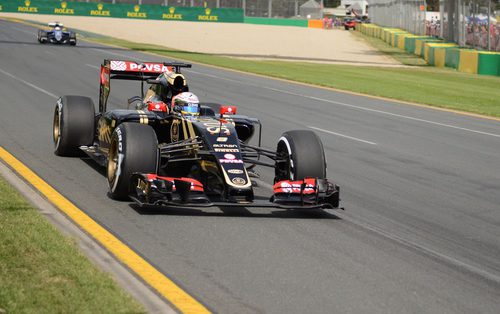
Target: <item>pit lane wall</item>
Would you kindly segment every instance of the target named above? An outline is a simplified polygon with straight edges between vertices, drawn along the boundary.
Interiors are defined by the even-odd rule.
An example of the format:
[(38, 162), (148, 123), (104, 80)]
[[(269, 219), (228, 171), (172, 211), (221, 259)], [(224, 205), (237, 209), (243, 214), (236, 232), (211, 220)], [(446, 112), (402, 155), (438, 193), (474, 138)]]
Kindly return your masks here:
[(479, 74), (500, 76), (500, 53), (496, 52), (481, 51), (460, 47), (455, 43), (449, 43), (435, 37), (427, 36), (420, 36), (412, 34), (400, 29), (390, 28), (384, 28), (374, 24), (358, 24), (356, 29), (364, 34), (373, 37), (379, 38), (391, 45), (398, 48), (422, 57), (430, 65), (441, 67), (449, 67), (465, 73)]
[(47, 14), (103, 17), (162, 20), (181, 21), (216, 22), (243, 23), (244, 19), (243, 10), (236, 8), (214, 8), (192, 7), (181, 7), (149, 5), (120, 4), (73, 2), (68, 1), (32, 0), (0, 0), (0, 12), (38, 14)]

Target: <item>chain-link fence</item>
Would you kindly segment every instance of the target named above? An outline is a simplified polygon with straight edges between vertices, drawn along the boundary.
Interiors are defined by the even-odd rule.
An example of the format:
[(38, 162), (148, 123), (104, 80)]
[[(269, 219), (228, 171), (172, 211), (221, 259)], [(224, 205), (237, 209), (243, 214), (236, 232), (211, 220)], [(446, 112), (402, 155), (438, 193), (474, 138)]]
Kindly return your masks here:
[(369, 0), (369, 15), (372, 22), (379, 25), (387, 27), (400, 28), (412, 33), (421, 35), (425, 33), (425, 0)]
[[(254, 17), (292, 18), (305, 18), (305, 16), (300, 16), (301, 6), (305, 5), (308, 0), (74, 0), (72, 1), (87, 2), (122, 3), (133, 4), (152, 4), (179, 7), (199, 7), (222, 8), (243, 8), (245, 16)], [(322, 0), (318, 0), (315, 2), (319, 5)]]
[(443, 30), (441, 37), (447, 40), (456, 42), (462, 46), (469, 46), (475, 48), (489, 50), (500, 51), (500, 26), (497, 22), (492, 5), (494, 1), (488, 0), (457, 0), (453, 1), (447, 0), (442, 0), (441, 11)]
[(500, 25), (497, 21), (493, 8), (494, 0), (440, 0), (439, 5), (440, 9), (439, 13), (426, 12), (426, 4), (424, 0), (371, 0), (369, 10), (370, 17), (373, 23), (387, 27), (400, 28), (415, 34), (439, 37), (449, 41), (458, 43), (459, 45), (488, 50), (500, 51)]

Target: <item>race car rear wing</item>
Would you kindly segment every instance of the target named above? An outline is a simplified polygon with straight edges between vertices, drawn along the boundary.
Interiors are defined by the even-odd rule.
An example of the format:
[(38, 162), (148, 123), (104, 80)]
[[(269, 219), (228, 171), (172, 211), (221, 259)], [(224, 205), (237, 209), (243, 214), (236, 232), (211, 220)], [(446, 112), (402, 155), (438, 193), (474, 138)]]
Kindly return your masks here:
[(110, 91), (110, 83), (111, 79), (132, 80), (137, 80), (141, 81), (141, 97), (143, 93), (143, 83), (149, 79), (155, 78), (163, 72), (171, 72), (180, 73), (180, 68), (190, 68), (191, 64), (175, 62), (168, 63), (156, 62), (145, 62), (139, 63), (134, 61), (116, 60), (111, 60), (105, 59), (101, 66), (100, 73), (100, 84), (99, 107), (99, 112), (105, 112), (108, 98)]
[(63, 23), (57, 22), (50, 22), (52, 23), (48, 23), (48, 26), (53, 28), (54, 27), (64, 27)]

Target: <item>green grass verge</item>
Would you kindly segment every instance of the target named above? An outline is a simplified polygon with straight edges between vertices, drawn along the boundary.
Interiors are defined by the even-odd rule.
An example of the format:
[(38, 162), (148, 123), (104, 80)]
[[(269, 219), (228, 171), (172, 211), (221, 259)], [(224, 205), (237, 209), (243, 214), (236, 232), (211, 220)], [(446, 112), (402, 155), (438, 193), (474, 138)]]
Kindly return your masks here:
[(73, 240), (63, 236), (34, 208), (0, 177), (0, 313), (145, 313), (144, 308), (123, 291), (112, 279), (109, 275), (99, 270), (86, 259), (79, 251)]
[(398, 48), (390, 45), (381, 39), (373, 37), (367, 36), (358, 31), (353, 31), (355, 32), (351, 32), (357, 39), (362, 40), (366, 42), (370, 45), (384, 54), (391, 57), (397, 61), (404, 65), (411, 66), (429, 66), (424, 59), (414, 54), (410, 54), (405, 51)]
[[(100, 43), (109, 44), (134, 50), (153, 53), (176, 59), (180, 59), (279, 78), (349, 91), (399, 100), (419, 103), (439, 107), (498, 117), (500, 117), (500, 77), (476, 75), (461, 73), (451, 69), (442, 69), (428, 66), (422, 67), (417, 66), (400, 68), (392, 68), (338, 65), (280, 61), (265, 61), (245, 60), (200, 53), (186, 52), (155, 45), (137, 43), (105, 37), (94, 37), (90, 36), (86, 39)], [(408, 57), (407, 62), (416, 62), (413, 57)], [(406, 54), (395, 47), (400, 55)]]

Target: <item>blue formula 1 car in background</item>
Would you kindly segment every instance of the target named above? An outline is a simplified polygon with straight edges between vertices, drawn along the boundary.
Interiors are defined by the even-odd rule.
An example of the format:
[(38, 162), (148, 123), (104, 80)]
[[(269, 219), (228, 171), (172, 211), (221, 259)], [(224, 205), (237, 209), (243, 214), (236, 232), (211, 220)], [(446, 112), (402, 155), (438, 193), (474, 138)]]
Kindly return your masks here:
[(43, 44), (45, 43), (64, 44), (76, 45), (77, 41), (75, 32), (67, 30), (62, 23), (56, 22), (47, 24), (51, 28), (48, 30), (39, 29), (37, 37), (38, 41)]

